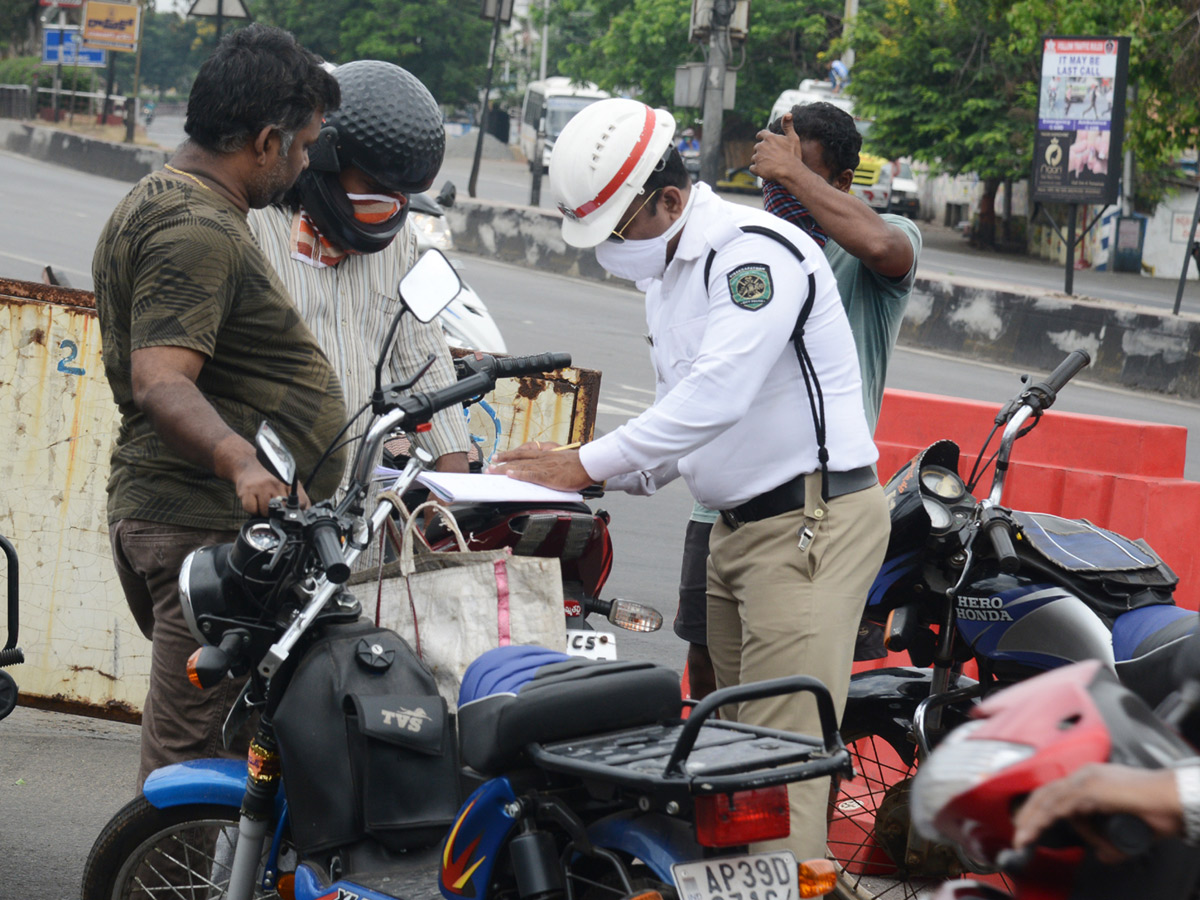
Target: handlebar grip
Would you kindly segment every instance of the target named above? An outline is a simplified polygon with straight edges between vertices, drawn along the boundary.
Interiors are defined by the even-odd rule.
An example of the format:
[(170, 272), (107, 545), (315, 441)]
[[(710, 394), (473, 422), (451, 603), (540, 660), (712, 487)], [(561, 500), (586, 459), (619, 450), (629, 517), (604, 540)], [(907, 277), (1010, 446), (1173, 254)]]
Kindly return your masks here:
[(1046, 388), (1055, 393), (1061, 390), (1077, 373), (1090, 364), (1090, 356), (1085, 350), (1073, 350), (1048, 377), (1043, 383)]
[(403, 427), (408, 428), (429, 420), (435, 412), (462, 403), (468, 402), (485, 393), (494, 386), (495, 379), (486, 372), (475, 372), (442, 389), (426, 393), (416, 393), (399, 400), (398, 407), (407, 415)]
[(990, 541), (997, 560), (1000, 571), (1007, 574), (1014, 574), (1020, 569), (1020, 561), (1015, 550), (1011, 537), (1008, 523), (1003, 516), (998, 514), (987, 519), (984, 523), (983, 528)]
[(331, 519), (314, 523), (311, 534), (311, 540), (327, 579), (332, 584), (343, 584), (350, 577), (350, 567), (344, 560), (336, 523)]
[(530, 356), (503, 358), (495, 359), (494, 374), (496, 378), (509, 377), (517, 377), (530, 374), (539, 374), (552, 371), (569, 366), (571, 362), (571, 355), (567, 353), (548, 352), (537, 356)]
[(1154, 835), (1149, 825), (1139, 817), (1128, 813), (1118, 813), (1107, 817), (1103, 827), (1104, 834), (1117, 849), (1128, 856), (1136, 856), (1145, 852), (1154, 841)]

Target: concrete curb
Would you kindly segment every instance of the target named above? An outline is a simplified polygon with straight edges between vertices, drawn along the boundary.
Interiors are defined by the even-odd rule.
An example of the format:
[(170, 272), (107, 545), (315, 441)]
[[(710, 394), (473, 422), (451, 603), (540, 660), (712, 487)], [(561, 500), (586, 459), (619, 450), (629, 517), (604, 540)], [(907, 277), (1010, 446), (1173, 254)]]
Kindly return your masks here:
[[(1193, 315), (1170, 316), (1128, 305), (967, 278), (918, 278), (900, 334), (902, 345), (1044, 371), (1052, 370), (1071, 349), (1083, 348), (1093, 356), (1086, 378), (1129, 388), (1200, 398), (1200, 317)], [(467, 199), (447, 212), (458, 250), (566, 275), (609, 280), (590, 252), (568, 247), (561, 239), (558, 213)]]
[[(962, 278), (919, 279), (900, 334), (901, 344), (1036, 370), (1051, 370), (1070, 349), (1085, 348), (1094, 358), (1086, 377), (1109, 384), (1200, 399), (1200, 317), (1193, 315), (1170, 316), (1126, 305)], [(476, 200), (463, 200), (447, 213), (459, 251), (556, 273), (599, 280), (609, 280), (591, 253), (567, 246), (561, 239), (557, 212)], [(141, 146), (110, 143), (14, 120), (0, 120), (0, 148), (94, 174), (133, 182), (163, 165), (169, 153)]]
[(166, 151), (146, 146), (120, 144), (81, 136), (71, 132), (12, 120), (0, 119), (0, 148), (50, 163), (113, 179), (135, 182), (148, 173), (162, 167), (169, 155)]

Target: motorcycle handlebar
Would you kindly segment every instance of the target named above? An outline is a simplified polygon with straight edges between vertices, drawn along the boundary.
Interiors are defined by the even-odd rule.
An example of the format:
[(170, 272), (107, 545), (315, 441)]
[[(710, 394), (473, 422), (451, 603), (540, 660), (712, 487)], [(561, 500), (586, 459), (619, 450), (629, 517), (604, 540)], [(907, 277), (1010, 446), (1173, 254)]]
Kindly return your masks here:
[(539, 374), (570, 366), (572, 356), (568, 353), (556, 352), (549, 352), (539, 355), (533, 356), (502, 358), (493, 359), (495, 363), (494, 374), (496, 378), (507, 377), (518, 377), (530, 374)]
[(327, 579), (331, 583), (337, 585), (345, 583), (350, 575), (350, 567), (344, 560), (336, 522), (331, 518), (315, 522), (310, 533), (312, 543)]
[(1037, 409), (1044, 410), (1050, 408), (1056, 400), (1057, 394), (1077, 373), (1090, 364), (1090, 356), (1085, 350), (1073, 350), (1046, 379), (1031, 386), (1024, 394), (1024, 398)]
[(444, 388), (432, 392), (411, 394), (401, 399), (396, 406), (405, 414), (404, 428), (408, 428), (429, 420), (436, 411), (462, 403), (468, 402), (485, 393), (494, 386), (495, 378), (485, 371), (478, 371)]
[(993, 509), (988, 509), (985, 514), (983, 529), (988, 537), (997, 560), (1000, 571), (1007, 574), (1014, 574), (1020, 569), (1020, 562), (1012, 541), (1008, 523), (1003, 514)]
[(485, 372), (495, 379), (545, 373), (569, 366), (572, 362), (570, 353), (549, 352), (533, 356), (499, 357), (477, 353), (473, 356), (467, 356), (456, 360), (455, 367), (460, 379), (466, 378), (472, 373)]

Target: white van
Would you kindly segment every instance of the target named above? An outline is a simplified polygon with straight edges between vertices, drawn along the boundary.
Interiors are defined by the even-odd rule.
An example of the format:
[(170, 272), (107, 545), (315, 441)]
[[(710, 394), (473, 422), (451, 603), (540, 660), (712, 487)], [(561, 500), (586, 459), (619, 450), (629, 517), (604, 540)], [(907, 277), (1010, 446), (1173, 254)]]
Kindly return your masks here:
[(539, 128), (544, 129), (545, 141), (541, 157), (543, 171), (547, 170), (553, 145), (566, 123), (579, 111), (592, 103), (611, 96), (590, 83), (573, 84), (569, 78), (557, 76), (538, 81), (530, 82), (526, 89), (520, 125), (520, 148), (532, 168), (535, 164)]
[[(769, 118), (770, 123), (790, 112), (795, 105), (819, 102), (828, 102), (854, 116), (852, 100), (844, 94), (834, 94), (828, 81), (813, 79), (805, 79), (800, 82), (798, 89), (784, 90), (773, 105)], [(855, 117), (856, 127), (864, 135), (869, 128), (870, 122)]]

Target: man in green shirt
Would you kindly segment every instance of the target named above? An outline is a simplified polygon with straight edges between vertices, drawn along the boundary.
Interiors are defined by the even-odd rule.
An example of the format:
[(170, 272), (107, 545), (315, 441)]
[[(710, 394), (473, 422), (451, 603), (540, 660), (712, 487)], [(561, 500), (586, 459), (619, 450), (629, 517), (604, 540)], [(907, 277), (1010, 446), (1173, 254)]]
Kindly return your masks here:
[[(920, 232), (913, 221), (897, 215), (879, 214), (850, 193), (862, 141), (851, 116), (830, 103), (800, 104), (759, 134), (750, 171), (764, 179), (764, 208), (804, 229), (822, 248), (834, 272), (855, 341), (862, 382), (864, 410), (872, 433), (877, 425), (889, 361), (912, 289), (922, 241)], [(707, 646), (705, 599), (707, 539), (716, 514), (699, 506), (693, 513), (685, 537), (676, 633), (689, 643), (688, 670), (692, 698), (702, 698), (715, 687)]]
[[(338, 378), (250, 234), (245, 214), (283, 195), (307, 164), (307, 149), (318, 137), (323, 112), (339, 104), (338, 83), (286, 31), (256, 24), (228, 35), (202, 66), (190, 93), (185, 128), (189, 137), (163, 170), (144, 177), (118, 205), (101, 234), (92, 262), (105, 369), (121, 417), (108, 486), (108, 517), (114, 560), (132, 614), (152, 645), (150, 687), (143, 709), (139, 786), (153, 768), (202, 756), (244, 756), (245, 746), (222, 750), (222, 722), (241, 685), (230, 681), (202, 692), (189, 683), (185, 663), (196, 647), (182, 614), (176, 581), (184, 557), (202, 545), (232, 541), (247, 515), (265, 515), (270, 499), (289, 490), (257, 461), (252, 440), (261, 420), (270, 420), (297, 459), (299, 473), (306, 475), (345, 422), (346, 413)], [(345, 462), (334, 457), (309, 486), (318, 500), (335, 491)]]

